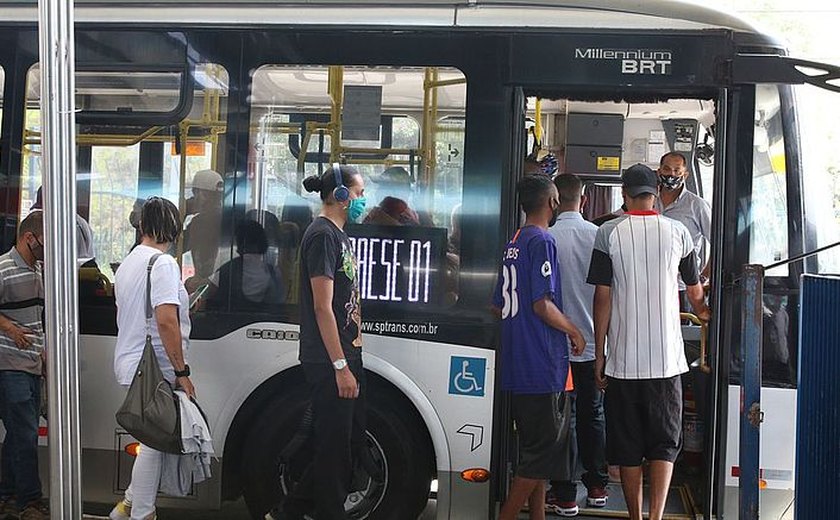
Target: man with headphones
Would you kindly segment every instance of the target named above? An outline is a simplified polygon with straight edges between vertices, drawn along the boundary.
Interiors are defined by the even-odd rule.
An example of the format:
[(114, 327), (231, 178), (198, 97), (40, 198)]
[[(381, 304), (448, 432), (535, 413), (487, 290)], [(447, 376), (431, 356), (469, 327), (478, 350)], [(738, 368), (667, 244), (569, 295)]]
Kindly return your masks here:
[(271, 512), (267, 518), (301, 520), (309, 513), (319, 520), (347, 519), (344, 506), (351, 484), (353, 446), (364, 444), (366, 383), (362, 362), (361, 311), (357, 261), (344, 227), (346, 223), (358, 221), (365, 209), (364, 180), (353, 167), (334, 164), (326, 173), (305, 179), (303, 185), (308, 192), (319, 192), (322, 203), (321, 213), (306, 230), (301, 243), (300, 264), (300, 360), (310, 392), (312, 411), (312, 432), (315, 448), (312, 461), (280, 508)]

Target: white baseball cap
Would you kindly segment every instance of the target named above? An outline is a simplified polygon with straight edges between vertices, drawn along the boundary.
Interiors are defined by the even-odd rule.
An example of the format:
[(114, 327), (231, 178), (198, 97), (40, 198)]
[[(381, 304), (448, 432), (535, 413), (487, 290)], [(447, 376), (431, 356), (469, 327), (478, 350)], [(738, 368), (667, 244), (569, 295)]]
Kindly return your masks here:
[(197, 171), (192, 180), (192, 189), (199, 189), (207, 191), (222, 192), (224, 191), (224, 181), (220, 174), (211, 169)]

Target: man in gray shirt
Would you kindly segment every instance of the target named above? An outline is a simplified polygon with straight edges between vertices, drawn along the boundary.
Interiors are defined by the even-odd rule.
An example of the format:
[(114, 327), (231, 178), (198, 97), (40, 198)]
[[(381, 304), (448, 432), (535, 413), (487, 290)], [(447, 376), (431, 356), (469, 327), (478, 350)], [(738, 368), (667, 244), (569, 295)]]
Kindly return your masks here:
[[(580, 450), (581, 460), (585, 470), (582, 480), (587, 489), (587, 504), (592, 507), (605, 507), (607, 500), (606, 484), (608, 480), (605, 450), (605, 424), (602, 393), (595, 385), (594, 368), (595, 350), (592, 309), (595, 287), (586, 283), (587, 274), (598, 227), (584, 219), (581, 212), (585, 199), (582, 182), (576, 175), (562, 174), (553, 178), (559, 194), (561, 212), (556, 222), (549, 230), (557, 244), (558, 271), (560, 275), (563, 300), (563, 311), (580, 330), (586, 341), (585, 351), (579, 357), (570, 352), (570, 363), (574, 386), (572, 413), (575, 418), (575, 427), (571, 429), (569, 444), (572, 448), (571, 461), (577, 459), (574, 447)], [(570, 481), (553, 482), (545, 502), (562, 516), (570, 516), (578, 512), (576, 484)]]
[(43, 220), (41, 211), (33, 211), (20, 223), (16, 245), (8, 252), (0, 257), (0, 412), (6, 431), (2, 452), (2, 469), (0, 473), (0, 514), (15, 514), (9, 503), (14, 499), (20, 512), (20, 519), (31, 520), (49, 519), (49, 512), (43, 502), (38, 463), (38, 429), (44, 341), (42, 318), (44, 303), (41, 262), (44, 254), (43, 241)]
[[(674, 219), (681, 223), (688, 229), (694, 244), (694, 251), (698, 261), (698, 268), (702, 280), (708, 280), (710, 267), (710, 254), (708, 246), (711, 242), (711, 208), (709, 203), (699, 196), (689, 191), (685, 186), (685, 180), (688, 174), (687, 161), (684, 155), (678, 152), (670, 152), (662, 156), (657, 173), (659, 177), (660, 191), (655, 203), (654, 209), (662, 215)], [(684, 284), (680, 281), (680, 292), (685, 290)]]

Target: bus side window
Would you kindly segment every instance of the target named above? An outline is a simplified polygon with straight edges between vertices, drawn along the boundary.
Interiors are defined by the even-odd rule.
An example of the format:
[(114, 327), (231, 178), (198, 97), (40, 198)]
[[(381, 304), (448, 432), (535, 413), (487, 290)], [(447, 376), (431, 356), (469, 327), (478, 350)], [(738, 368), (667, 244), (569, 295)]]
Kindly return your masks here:
[[(756, 103), (753, 156), (753, 178), (750, 221), (751, 232), (749, 257), (750, 263), (767, 265), (789, 257), (789, 241), (787, 178), (784, 134), (780, 94), (776, 85), (757, 85), (756, 90)], [(777, 289), (778, 283), (784, 284), (789, 273), (786, 265), (768, 271), (765, 275), (762, 372), (764, 381), (774, 385), (793, 385), (796, 381), (796, 356), (795, 317), (797, 306), (796, 298), (788, 296), (783, 289)]]
[[(759, 85), (756, 89), (756, 107), (754, 137), (752, 202), (749, 263), (767, 265), (789, 257), (788, 242), (788, 214), (785, 151), (780, 98), (777, 87), (770, 85)], [(788, 275), (787, 266), (782, 266), (768, 272), (766, 276), (783, 277)]]
[(451, 305), (457, 301), (460, 245), (459, 221), (461, 216), (466, 96), (465, 76), (457, 69), (428, 67), (265, 65), (252, 72), (250, 143), (246, 211), (273, 215), (278, 219), (277, 239), (270, 239), (267, 257), (274, 266), (284, 287), (283, 304), (297, 304), (299, 291), (298, 257), (301, 238), (320, 205), (318, 194), (307, 193), (301, 188), (304, 177), (322, 174), (336, 161), (353, 167), (364, 177), (367, 207), (359, 226), (347, 226), (359, 261), (361, 297), (370, 316), (389, 311), (393, 305), (413, 305), (417, 309)]

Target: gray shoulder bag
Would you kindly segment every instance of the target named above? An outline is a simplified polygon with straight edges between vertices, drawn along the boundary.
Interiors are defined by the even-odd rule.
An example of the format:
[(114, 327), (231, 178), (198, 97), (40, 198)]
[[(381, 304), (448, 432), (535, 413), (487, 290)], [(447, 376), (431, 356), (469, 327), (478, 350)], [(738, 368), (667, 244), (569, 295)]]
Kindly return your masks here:
[(160, 254), (156, 254), (149, 261), (146, 278), (146, 335), (144, 351), (123, 404), (116, 413), (116, 419), (119, 425), (141, 443), (154, 449), (163, 452), (180, 454), (182, 450), (180, 416), (178, 401), (169, 382), (164, 378), (152, 344), (151, 325), (153, 309), (151, 303), (151, 270)]

